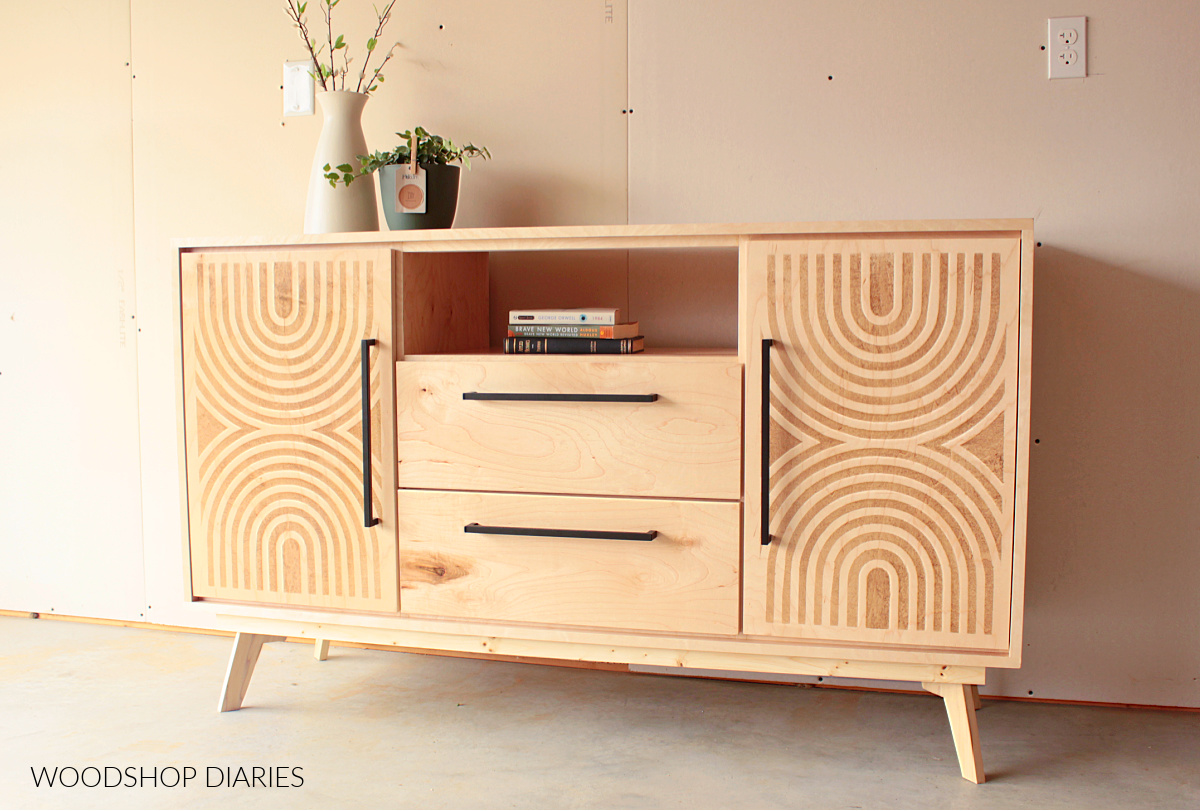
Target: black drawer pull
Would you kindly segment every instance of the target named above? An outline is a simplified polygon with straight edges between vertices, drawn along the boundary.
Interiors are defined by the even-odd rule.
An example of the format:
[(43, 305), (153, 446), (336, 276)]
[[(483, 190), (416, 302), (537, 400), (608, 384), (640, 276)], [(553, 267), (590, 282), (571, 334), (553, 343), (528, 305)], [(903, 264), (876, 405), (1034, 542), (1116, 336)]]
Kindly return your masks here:
[(657, 401), (659, 394), (572, 394), (550, 393), (508, 393), (464, 392), (462, 396), (464, 400), (519, 401), (566, 402), (640, 403)]
[(488, 526), (472, 523), (464, 526), (464, 532), (478, 534), (573, 538), (606, 540), (653, 541), (659, 533), (654, 530), (646, 532), (627, 532), (518, 527)]

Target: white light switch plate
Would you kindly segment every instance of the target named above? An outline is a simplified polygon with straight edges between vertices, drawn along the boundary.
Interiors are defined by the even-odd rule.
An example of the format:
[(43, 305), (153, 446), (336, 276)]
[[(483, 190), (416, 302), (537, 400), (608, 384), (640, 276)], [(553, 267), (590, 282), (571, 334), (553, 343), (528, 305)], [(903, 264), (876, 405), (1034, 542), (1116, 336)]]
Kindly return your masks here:
[(1087, 42), (1086, 29), (1087, 17), (1075, 17), (1049, 18), (1047, 47), (1048, 63), (1048, 79), (1076, 78), (1087, 77)]
[(314, 80), (311, 74), (312, 66), (311, 61), (293, 61), (284, 63), (283, 72), (283, 116), (305, 116), (314, 114), (315, 93)]

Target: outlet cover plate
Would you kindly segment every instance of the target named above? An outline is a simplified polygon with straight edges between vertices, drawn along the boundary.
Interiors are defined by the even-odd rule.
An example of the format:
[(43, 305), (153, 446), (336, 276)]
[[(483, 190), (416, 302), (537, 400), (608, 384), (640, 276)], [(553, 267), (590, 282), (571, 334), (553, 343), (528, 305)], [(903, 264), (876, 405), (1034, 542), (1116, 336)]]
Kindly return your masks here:
[(1087, 76), (1087, 54), (1086, 17), (1071, 17), (1049, 18), (1047, 39), (1048, 79), (1083, 78)]
[(283, 64), (283, 116), (305, 116), (314, 114), (315, 94), (314, 80), (311, 74), (312, 66), (311, 61), (290, 61)]

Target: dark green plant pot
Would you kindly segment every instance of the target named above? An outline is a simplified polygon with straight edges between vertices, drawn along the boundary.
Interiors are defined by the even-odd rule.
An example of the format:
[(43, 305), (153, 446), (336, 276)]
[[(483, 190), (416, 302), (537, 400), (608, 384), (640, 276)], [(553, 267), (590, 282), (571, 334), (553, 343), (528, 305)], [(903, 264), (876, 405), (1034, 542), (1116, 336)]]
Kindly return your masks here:
[(422, 214), (396, 212), (396, 173), (401, 167), (394, 165), (384, 166), (378, 171), (382, 203), (388, 227), (392, 230), (405, 230), (451, 228), (455, 217), (459, 190), (461, 166), (456, 165), (420, 165), (427, 175), (426, 194), (426, 212)]

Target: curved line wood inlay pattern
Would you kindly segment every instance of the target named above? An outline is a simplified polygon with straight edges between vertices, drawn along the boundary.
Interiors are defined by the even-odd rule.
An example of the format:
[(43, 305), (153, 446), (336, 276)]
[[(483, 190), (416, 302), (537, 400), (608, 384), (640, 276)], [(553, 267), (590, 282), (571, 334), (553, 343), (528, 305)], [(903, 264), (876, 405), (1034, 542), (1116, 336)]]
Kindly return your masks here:
[[(287, 259), (266, 255), (261, 258), (238, 255), (196, 256), (183, 272), (186, 409), (191, 411), (188, 440), (189, 496), (193, 551), (193, 591), (199, 595), (329, 606), (394, 608), (380, 574), (387, 565), (375, 532), (362, 527), (362, 453), (360, 339), (379, 336), (386, 325), (376, 323), (375, 262), (326, 258)], [(373, 438), (381, 437), (383, 362), (371, 363)], [(384, 491), (382, 442), (375, 438), (372, 449), (376, 515), (384, 514), (378, 495)]]
[(765, 252), (765, 335), (776, 339), (770, 357), (770, 522), (772, 542), (765, 553), (765, 621), (774, 631), (796, 636), (997, 648), (1006, 643), (1015, 477), (1016, 336), (1018, 255), (1016, 240), (964, 238), (917, 242), (899, 239), (852, 243), (789, 242)]

